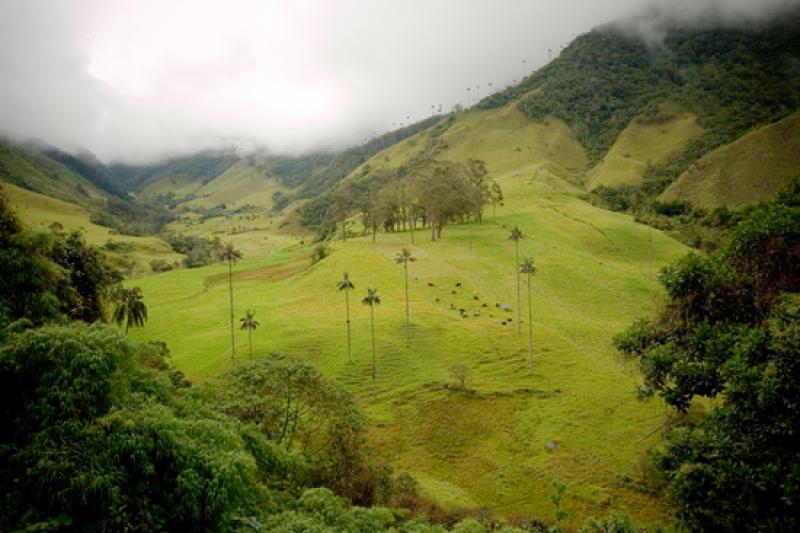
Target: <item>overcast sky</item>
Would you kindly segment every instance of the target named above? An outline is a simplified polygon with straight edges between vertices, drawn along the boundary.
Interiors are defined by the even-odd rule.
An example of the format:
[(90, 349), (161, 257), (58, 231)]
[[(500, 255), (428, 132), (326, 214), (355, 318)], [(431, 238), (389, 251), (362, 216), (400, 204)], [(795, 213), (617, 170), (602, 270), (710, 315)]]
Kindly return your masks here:
[(378, 0), (201, 1), (197, 0), (0, 0), (0, 132), (18, 138), (36, 138), (70, 151), (84, 146), (106, 161), (142, 162), (212, 147), (260, 145), (281, 153), (345, 147), (400, 124), (430, 116), (432, 104), (448, 112), (455, 103), (467, 104), (467, 86), (471, 96), (504, 86), (548, 62), (550, 48), (554, 55), (575, 36), (600, 24), (637, 15), (659, 4), (674, 16), (692, 19), (710, 6), (727, 18), (751, 17), (794, 0)]

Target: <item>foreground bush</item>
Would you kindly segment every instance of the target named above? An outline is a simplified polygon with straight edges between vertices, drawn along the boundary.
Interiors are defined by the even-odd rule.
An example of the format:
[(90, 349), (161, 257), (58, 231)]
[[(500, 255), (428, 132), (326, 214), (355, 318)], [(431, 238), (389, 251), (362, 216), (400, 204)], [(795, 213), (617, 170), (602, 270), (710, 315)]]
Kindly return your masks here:
[(5, 496), (0, 503), (0, 530), (9, 531), (57, 519), (77, 529), (91, 531), (228, 530), (237, 516), (255, 514), (264, 503), (265, 491), (259, 483), (259, 468), (240, 424), (214, 412), (173, 385), (167, 375), (145, 364), (158, 359), (155, 348), (132, 343), (106, 327), (76, 325), (30, 330), (13, 338), (0, 352), (0, 400), (3, 432), (0, 441), (0, 489)]
[(616, 338), (617, 348), (637, 358), (644, 376), (643, 395), (659, 392), (666, 402), (680, 411), (687, 411), (697, 395), (716, 400), (708, 417), (694, 427), (674, 429), (658, 463), (670, 482), (669, 491), (677, 504), (678, 516), (689, 529), (709, 531), (796, 531), (800, 526), (800, 461), (800, 409), (800, 283), (800, 187), (797, 182), (774, 200), (755, 209), (735, 228), (730, 245), (711, 258), (690, 254), (664, 270), (660, 278), (669, 300), (655, 321), (637, 323)]

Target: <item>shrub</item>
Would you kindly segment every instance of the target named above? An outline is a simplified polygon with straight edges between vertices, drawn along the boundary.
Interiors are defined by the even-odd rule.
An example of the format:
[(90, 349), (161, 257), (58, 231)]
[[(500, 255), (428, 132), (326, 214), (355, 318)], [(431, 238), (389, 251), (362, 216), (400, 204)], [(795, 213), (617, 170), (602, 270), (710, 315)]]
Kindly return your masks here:
[(311, 265), (315, 264), (327, 257), (330, 253), (328, 246), (323, 242), (318, 242), (314, 247), (312, 251), (311, 258)]

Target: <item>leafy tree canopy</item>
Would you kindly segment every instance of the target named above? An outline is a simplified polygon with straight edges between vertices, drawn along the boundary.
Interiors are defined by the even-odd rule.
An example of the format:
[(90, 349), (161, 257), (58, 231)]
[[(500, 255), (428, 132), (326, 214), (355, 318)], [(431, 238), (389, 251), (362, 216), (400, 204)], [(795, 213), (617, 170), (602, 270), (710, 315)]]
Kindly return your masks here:
[(658, 462), (671, 481), (670, 492), (678, 505), (679, 517), (693, 530), (791, 531), (800, 527), (800, 448), (796, 445), (800, 427), (800, 283), (800, 187), (797, 182), (772, 201), (757, 208), (735, 228), (729, 246), (710, 258), (691, 253), (664, 270), (660, 278), (669, 299), (655, 320), (638, 322), (614, 339), (619, 349), (638, 359), (644, 378), (643, 395), (659, 392), (667, 403), (680, 410), (687, 410), (695, 396), (719, 397), (716, 405), (699, 425), (674, 430)]

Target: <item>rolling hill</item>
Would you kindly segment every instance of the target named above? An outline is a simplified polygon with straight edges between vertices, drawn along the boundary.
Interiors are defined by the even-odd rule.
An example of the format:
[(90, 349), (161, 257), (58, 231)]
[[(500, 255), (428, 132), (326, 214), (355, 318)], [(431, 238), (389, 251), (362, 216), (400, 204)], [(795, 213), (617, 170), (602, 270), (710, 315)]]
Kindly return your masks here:
[(590, 190), (600, 186), (612, 187), (625, 186), (642, 186), (648, 165), (663, 163), (686, 148), (689, 142), (702, 136), (703, 130), (697, 122), (696, 116), (674, 105), (665, 104), (659, 107), (655, 116), (637, 116), (622, 132), (600, 162), (587, 173), (586, 185)]
[(800, 113), (796, 112), (782, 120), (755, 130), (728, 144), (716, 149), (699, 159), (659, 196), (659, 200), (666, 201), (683, 200), (700, 207), (712, 208), (722, 206), (740, 207), (768, 199), (790, 179), (800, 175)]

